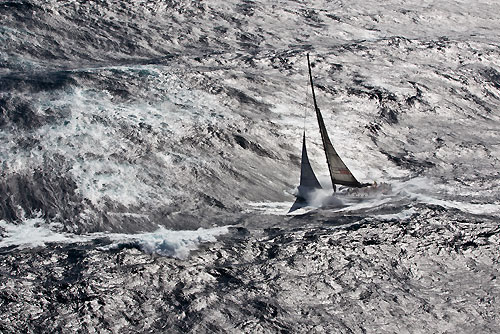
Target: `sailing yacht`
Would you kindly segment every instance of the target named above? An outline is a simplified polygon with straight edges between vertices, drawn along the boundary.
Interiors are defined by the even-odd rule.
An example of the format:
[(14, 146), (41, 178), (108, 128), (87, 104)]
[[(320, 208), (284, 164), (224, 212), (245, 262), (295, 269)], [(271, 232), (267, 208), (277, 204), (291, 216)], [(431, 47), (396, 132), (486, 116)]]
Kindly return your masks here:
[[(326, 157), (330, 176), (334, 191), (336, 193), (336, 185), (341, 185), (349, 187), (360, 188), (372, 185), (368, 183), (360, 183), (354, 176), (339, 156), (333, 146), (330, 140), (319, 108), (317, 104), (312, 76), (309, 54), (307, 54), (307, 58), (310, 82), (314, 106), (316, 115), (322, 140), (323, 147)], [(289, 213), (308, 205), (308, 200), (313, 192), (322, 188), (310, 164), (307, 153), (305, 131), (304, 129), (303, 138), (301, 164), (301, 168), (300, 183), (298, 188), (298, 192), (296, 200), (290, 209)]]

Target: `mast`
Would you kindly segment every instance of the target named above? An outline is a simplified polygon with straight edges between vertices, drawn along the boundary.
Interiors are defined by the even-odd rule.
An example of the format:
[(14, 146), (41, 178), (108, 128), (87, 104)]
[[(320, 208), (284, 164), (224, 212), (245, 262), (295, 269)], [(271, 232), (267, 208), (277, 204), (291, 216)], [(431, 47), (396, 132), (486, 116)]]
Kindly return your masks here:
[(307, 53), (307, 57), (310, 82), (315, 110), (317, 118), (321, 136), (332, 184), (334, 191), (336, 191), (336, 184), (352, 187), (360, 187), (364, 186), (355, 178), (336, 152), (329, 138), (320, 109), (317, 105), (313, 83), (311, 67), (309, 57)]
[[(325, 148), (325, 140), (325, 135), (322, 129), (325, 129), (323, 119), (319, 109), (317, 105), (314, 88), (312, 76), (311, 66), (310, 64), (309, 53), (307, 53), (307, 57), (309, 76), (312, 93), (313, 101), (316, 114), (319, 125), (323, 146)], [(331, 170), (331, 167), (329, 158), (327, 153), (325, 149), (324, 148), (325, 153), (329, 171)], [(331, 180), (334, 191), (335, 193), (336, 191), (336, 186), (334, 182), (334, 179), (330, 171)], [(327, 133), (326, 136), (328, 136)]]

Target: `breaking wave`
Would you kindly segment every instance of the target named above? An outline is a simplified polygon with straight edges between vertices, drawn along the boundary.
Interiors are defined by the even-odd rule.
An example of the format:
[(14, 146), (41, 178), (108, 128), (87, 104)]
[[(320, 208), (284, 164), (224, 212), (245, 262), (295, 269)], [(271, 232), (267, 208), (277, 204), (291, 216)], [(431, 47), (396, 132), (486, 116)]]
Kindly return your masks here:
[(200, 244), (208, 242), (215, 242), (217, 236), (228, 233), (228, 226), (207, 229), (201, 228), (196, 230), (182, 231), (169, 230), (161, 226), (156, 230), (151, 232), (132, 234), (108, 233), (103, 232), (82, 234), (75, 234), (63, 232), (61, 223), (49, 223), (40, 215), (34, 218), (24, 218), (20, 224), (9, 223), (4, 220), (0, 220), (0, 229), (2, 230), (0, 242), (0, 247), (24, 249), (29, 248), (43, 247), (49, 244), (90, 243), (97, 240), (107, 245), (101, 246), (102, 250), (120, 249), (126, 247), (135, 247), (146, 253), (175, 257), (183, 259), (187, 258), (190, 252), (197, 249)]

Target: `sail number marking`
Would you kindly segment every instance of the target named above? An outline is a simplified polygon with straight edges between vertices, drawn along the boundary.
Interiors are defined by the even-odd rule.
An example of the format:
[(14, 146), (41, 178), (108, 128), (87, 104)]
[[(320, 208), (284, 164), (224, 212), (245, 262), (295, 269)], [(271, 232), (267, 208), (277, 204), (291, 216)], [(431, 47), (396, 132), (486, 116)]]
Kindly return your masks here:
[(340, 174), (346, 174), (350, 175), (351, 174), (349, 170), (348, 169), (338, 168), (332, 168), (334, 171)]

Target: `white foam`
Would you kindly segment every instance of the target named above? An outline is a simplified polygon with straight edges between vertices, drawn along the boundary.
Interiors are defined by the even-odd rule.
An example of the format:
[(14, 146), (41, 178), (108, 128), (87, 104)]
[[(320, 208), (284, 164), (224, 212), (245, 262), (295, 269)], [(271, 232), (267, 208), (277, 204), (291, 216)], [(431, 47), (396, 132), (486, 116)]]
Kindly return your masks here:
[(353, 197), (351, 198), (347, 197), (343, 198), (344, 200), (345, 206), (334, 211), (337, 212), (348, 211), (353, 211), (373, 208), (392, 202), (393, 198), (388, 196), (380, 195), (375, 196), (377, 197), (363, 198), (362, 197), (361, 202), (359, 197)]
[(175, 231), (166, 229), (160, 226), (158, 230), (152, 232), (136, 234), (106, 234), (104, 235), (114, 242), (109, 246), (103, 248), (106, 249), (115, 248), (125, 244), (130, 244), (137, 245), (140, 249), (149, 254), (156, 254), (164, 256), (171, 256), (183, 259), (187, 258), (192, 250), (196, 250), (201, 243), (212, 242), (217, 241), (216, 236), (228, 233), (228, 227), (225, 226), (208, 229), (199, 228), (198, 230), (190, 231), (185, 230), (181, 231)]
[(445, 197), (446, 194), (436, 192), (437, 187), (430, 178), (420, 177), (401, 183), (397, 186), (398, 190), (407, 194), (418, 201), (424, 203), (438, 205), (447, 208), (452, 208), (473, 214), (486, 214), (500, 216), (500, 202), (496, 201), (493, 203), (476, 203), (464, 202), (453, 200), (448, 200), (440, 197)]
[(62, 226), (58, 224), (48, 224), (41, 216), (29, 219), (24, 219), (21, 224), (10, 224), (3, 220), (0, 220), (0, 227), (5, 231), (1, 240), (0, 241), (0, 247), (7, 247), (16, 246), (19, 248), (28, 248), (44, 246), (48, 243), (62, 243), (88, 241), (85, 237), (60, 232), (56, 231)]
[[(275, 215), (300, 215), (312, 210), (320, 208), (325, 206), (334, 207), (344, 206), (343, 201), (337, 197), (332, 196), (332, 188), (328, 189), (318, 189), (308, 194), (307, 201), (307, 205), (290, 213), (289, 211), (293, 204), (293, 202), (247, 202), (248, 209), (242, 211), (248, 213), (254, 212), (257, 213)], [(294, 191), (285, 193), (292, 195), (297, 196), (298, 190), (294, 188)]]
[(331, 207), (343, 207), (344, 203), (341, 199), (333, 194), (332, 189), (318, 189), (309, 194), (308, 203), (312, 206), (318, 208), (326, 206)]
[(246, 204), (250, 207), (242, 212), (246, 213), (257, 212), (259, 213), (275, 215), (286, 215), (292, 204), (289, 202), (247, 202)]
[(423, 202), (437, 205), (449, 208), (454, 208), (466, 212), (473, 214), (479, 214), (477, 215), (486, 214), (491, 215), (500, 216), (500, 202), (490, 203), (471, 203), (456, 201), (444, 200), (432, 197), (433, 196), (422, 194), (414, 194), (417, 199)]
[(169, 256), (186, 259), (191, 251), (197, 249), (199, 245), (203, 243), (216, 241), (216, 236), (228, 233), (228, 227), (217, 227), (209, 229), (205, 229), (176, 231), (166, 229), (160, 226), (156, 231), (152, 232), (133, 234), (107, 233), (103, 232), (80, 235), (61, 232), (62, 225), (53, 223), (49, 223), (39, 216), (31, 219), (24, 219), (21, 224), (12, 224), (0, 219), (0, 226), (4, 231), (0, 243), (0, 248), (7, 247), (16, 247), (21, 249), (28, 248), (42, 247), (49, 243), (62, 243), (67, 244), (81, 242), (89, 242), (97, 239), (108, 238), (111, 242), (108, 246), (100, 248), (104, 250), (116, 248), (127, 244), (135, 245), (143, 251), (149, 254), (156, 254), (164, 256)]
[(410, 217), (417, 211), (413, 208), (409, 208), (411, 209), (404, 210), (400, 212), (393, 214), (376, 215), (377, 218), (385, 220), (394, 220), (392, 219), (398, 220), (402, 220)]

